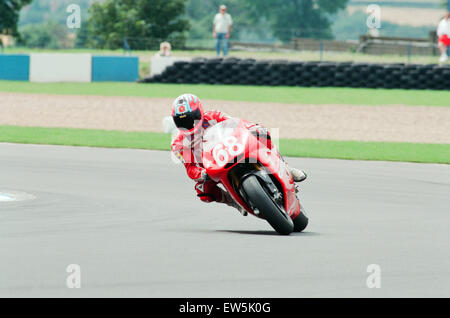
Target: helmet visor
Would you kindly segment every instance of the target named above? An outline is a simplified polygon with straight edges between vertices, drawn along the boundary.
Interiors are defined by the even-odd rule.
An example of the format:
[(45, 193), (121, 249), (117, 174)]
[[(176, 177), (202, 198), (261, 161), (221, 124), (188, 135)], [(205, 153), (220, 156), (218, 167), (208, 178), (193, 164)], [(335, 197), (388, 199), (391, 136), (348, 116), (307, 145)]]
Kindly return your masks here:
[(196, 123), (202, 119), (202, 117), (201, 113), (199, 109), (194, 110), (194, 111), (178, 115), (174, 117), (174, 122), (178, 129), (183, 130), (191, 130), (195, 127)]

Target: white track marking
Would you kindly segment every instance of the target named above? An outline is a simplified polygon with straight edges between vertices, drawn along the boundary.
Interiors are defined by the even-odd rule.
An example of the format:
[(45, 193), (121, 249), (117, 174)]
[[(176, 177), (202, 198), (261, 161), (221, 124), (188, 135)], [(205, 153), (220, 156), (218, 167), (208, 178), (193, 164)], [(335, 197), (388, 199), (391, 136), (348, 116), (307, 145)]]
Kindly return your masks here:
[(5, 202), (15, 202), (20, 201), (31, 200), (36, 198), (35, 196), (27, 193), (22, 192), (10, 191), (1, 191), (0, 189), (0, 203)]

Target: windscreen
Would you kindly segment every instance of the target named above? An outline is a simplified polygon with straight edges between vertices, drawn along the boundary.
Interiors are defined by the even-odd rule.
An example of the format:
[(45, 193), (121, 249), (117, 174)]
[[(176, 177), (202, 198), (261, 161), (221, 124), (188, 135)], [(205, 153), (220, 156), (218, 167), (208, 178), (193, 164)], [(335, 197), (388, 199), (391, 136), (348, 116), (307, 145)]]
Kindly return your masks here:
[(232, 118), (221, 122), (207, 129), (203, 137), (203, 150), (206, 152), (210, 152), (217, 144), (222, 143), (225, 138), (235, 135), (235, 131), (240, 125), (241, 119)]
[(203, 164), (207, 169), (214, 168), (219, 168), (224, 166), (231, 160), (242, 153), (245, 149), (248, 137), (248, 130), (243, 127), (241, 120), (232, 118), (217, 124), (207, 129), (203, 137)]

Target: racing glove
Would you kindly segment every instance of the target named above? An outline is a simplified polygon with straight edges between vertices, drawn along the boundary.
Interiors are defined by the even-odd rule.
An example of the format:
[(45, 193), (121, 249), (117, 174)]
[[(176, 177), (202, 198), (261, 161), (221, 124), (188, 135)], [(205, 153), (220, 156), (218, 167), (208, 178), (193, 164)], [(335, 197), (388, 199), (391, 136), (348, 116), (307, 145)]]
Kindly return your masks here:
[(205, 181), (209, 178), (208, 174), (207, 174), (205, 169), (204, 168), (201, 172), (200, 180), (198, 181)]

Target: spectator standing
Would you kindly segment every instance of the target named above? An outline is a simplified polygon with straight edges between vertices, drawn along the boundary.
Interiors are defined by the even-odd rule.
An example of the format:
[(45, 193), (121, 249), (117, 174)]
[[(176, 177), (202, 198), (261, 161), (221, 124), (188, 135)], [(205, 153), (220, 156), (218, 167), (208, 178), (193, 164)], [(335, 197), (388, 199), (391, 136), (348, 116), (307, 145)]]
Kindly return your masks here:
[(221, 49), (223, 41), (223, 56), (227, 56), (229, 48), (229, 40), (232, 27), (232, 20), (231, 15), (226, 12), (228, 8), (224, 5), (220, 5), (219, 12), (215, 15), (213, 23), (213, 37), (217, 39), (216, 48), (217, 56), (220, 56)]
[(448, 60), (447, 49), (450, 45), (450, 12), (448, 12), (444, 18), (440, 22), (437, 30), (438, 40), (438, 44), (441, 54), (440, 60), (438, 60), (442, 63), (446, 62)]

